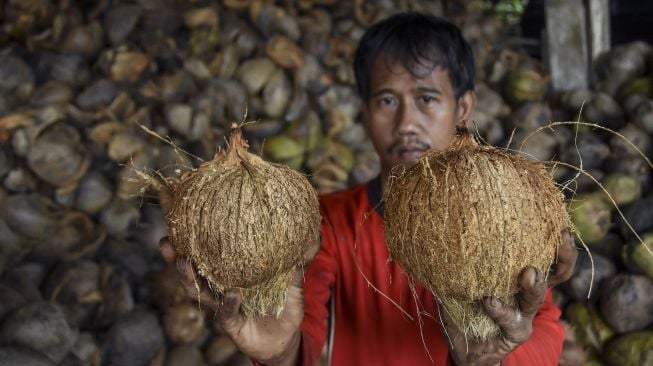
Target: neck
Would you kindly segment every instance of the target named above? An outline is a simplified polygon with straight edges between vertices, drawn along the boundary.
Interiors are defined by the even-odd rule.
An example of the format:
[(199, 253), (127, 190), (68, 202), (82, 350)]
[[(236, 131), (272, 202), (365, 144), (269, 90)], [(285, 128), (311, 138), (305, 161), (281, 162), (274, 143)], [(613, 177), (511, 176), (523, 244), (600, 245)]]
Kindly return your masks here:
[(382, 196), (386, 196), (385, 195), (387, 191), (388, 183), (388, 179), (390, 175), (391, 170), (382, 168), (379, 176), (381, 191)]

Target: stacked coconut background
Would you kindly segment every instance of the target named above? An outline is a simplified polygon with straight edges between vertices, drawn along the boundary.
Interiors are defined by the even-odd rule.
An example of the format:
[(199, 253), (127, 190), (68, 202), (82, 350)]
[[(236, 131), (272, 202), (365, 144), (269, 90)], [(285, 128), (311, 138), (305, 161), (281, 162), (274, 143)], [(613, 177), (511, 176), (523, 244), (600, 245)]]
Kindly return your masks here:
[[(645, 42), (617, 47), (597, 61), (592, 89), (552, 93), (544, 65), (521, 51), (508, 26), (483, 1), (369, 0), (291, 0), (274, 2), (262, 0), (124, 0), (85, 1), (9, 0), (1, 3), (0, 17), (0, 365), (239, 365), (248, 363), (212, 320), (213, 314), (186, 297), (173, 268), (164, 266), (157, 243), (166, 233), (163, 215), (152, 192), (143, 192), (137, 171), (158, 172), (165, 176), (176, 175), (214, 156), (232, 122), (253, 121), (243, 127), (253, 152), (306, 173), (319, 192), (332, 192), (370, 179), (378, 173), (378, 161), (360, 123), (351, 62), (358, 39), (372, 22), (404, 9), (445, 15), (462, 27), (476, 54), (478, 106), (472, 128), (488, 143), (513, 148), (540, 160), (554, 159), (579, 167), (603, 184), (620, 209), (625, 220), (592, 178), (562, 164), (553, 173), (569, 195), (572, 217), (593, 258), (581, 251), (573, 279), (554, 293), (568, 328), (563, 365), (638, 365), (653, 362), (653, 256), (640, 241), (653, 248), (653, 170), (643, 155), (653, 159), (653, 48)], [(584, 125), (564, 125), (538, 130), (552, 121), (584, 121), (619, 131), (632, 145), (611, 132)]]

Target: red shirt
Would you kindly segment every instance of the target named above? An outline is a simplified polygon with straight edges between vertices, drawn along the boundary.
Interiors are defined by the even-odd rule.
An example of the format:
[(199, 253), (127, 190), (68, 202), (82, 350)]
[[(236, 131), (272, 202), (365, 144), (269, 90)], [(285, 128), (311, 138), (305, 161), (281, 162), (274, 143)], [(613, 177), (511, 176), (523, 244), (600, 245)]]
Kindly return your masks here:
[[(447, 365), (448, 346), (439, 321), (437, 308), (431, 292), (416, 284), (413, 297), (407, 278), (398, 264), (390, 260), (385, 243), (383, 217), (373, 208), (380, 199), (380, 187), (377, 179), (370, 183), (348, 190), (321, 197), (322, 225), (321, 231), (322, 247), (305, 274), (305, 313), (302, 325), (302, 365), (313, 365), (318, 358), (326, 341), (330, 338), (328, 345), (331, 365)], [(503, 366), (558, 365), (565, 333), (559, 323), (560, 311), (552, 302), (550, 290), (533, 323), (533, 333), (529, 340), (510, 354), (503, 362)], [(424, 315), (418, 318), (418, 305)]]

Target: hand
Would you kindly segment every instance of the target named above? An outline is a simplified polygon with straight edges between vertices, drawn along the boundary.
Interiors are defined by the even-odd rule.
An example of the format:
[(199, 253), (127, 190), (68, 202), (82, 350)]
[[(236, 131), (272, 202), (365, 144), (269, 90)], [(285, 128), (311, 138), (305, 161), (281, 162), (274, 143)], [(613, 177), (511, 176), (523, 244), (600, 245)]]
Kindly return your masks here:
[(464, 335), (453, 323), (444, 310), (440, 312), (450, 340), (450, 356), (457, 365), (484, 366), (500, 365), (501, 361), (511, 352), (530, 338), (532, 331), (532, 322), (545, 297), (547, 287), (552, 287), (568, 279), (573, 272), (577, 256), (577, 251), (573, 237), (567, 229), (562, 234), (562, 243), (558, 251), (558, 256), (556, 264), (546, 279), (542, 272), (532, 267), (528, 267), (522, 271), (519, 280), (520, 292), (515, 296), (518, 306), (514, 308), (502, 303), (499, 299), (492, 297), (485, 298), (483, 302), (484, 310), (489, 317), (494, 320), (501, 330), (501, 334), (496, 338), (481, 342), (475, 342)]
[[(182, 284), (191, 299), (199, 300), (201, 304), (209, 306), (216, 313), (216, 321), (242, 352), (253, 359), (268, 365), (294, 365), (298, 356), (301, 336), (300, 327), (304, 313), (303, 290), (303, 276), (301, 271), (297, 271), (289, 288), (287, 302), (284, 309), (278, 318), (273, 315), (252, 319), (246, 319), (240, 311), (241, 297), (237, 290), (230, 290), (218, 300), (210, 292), (204, 279), (199, 278), (189, 261), (185, 259), (177, 258), (172, 246), (167, 238), (163, 238), (160, 242), (160, 250), (165, 261), (170, 264), (176, 263), (181, 279)], [(312, 256), (318, 251), (314, 249)]]
[(578, 255), (578, 250), (576, 246), (574, 238), (569, 229), (563, 231), (562, 236), (562, 243), (558, 249), (557, 258), (548, 274), (547, 281), (548, 287), (551, 288), (559, 284), (568, 280), (572, 276)]

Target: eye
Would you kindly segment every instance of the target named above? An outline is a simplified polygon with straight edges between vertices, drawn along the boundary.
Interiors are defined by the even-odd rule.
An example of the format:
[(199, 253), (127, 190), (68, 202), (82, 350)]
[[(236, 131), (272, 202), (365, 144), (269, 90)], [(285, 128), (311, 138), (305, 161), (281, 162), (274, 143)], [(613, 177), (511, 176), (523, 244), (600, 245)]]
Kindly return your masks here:
[(420, 97), (420, 101), (425, 104), (428, 104), (437, 100), (433, 97), (429, 95), (423, 95), (421, 96)]
[(380, 99), (380, 104), (384, 106), (392, 106), (396, 104), (396, 100), (394, 97), (390, 96), (385, 96)]

